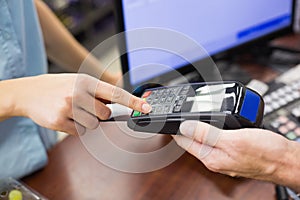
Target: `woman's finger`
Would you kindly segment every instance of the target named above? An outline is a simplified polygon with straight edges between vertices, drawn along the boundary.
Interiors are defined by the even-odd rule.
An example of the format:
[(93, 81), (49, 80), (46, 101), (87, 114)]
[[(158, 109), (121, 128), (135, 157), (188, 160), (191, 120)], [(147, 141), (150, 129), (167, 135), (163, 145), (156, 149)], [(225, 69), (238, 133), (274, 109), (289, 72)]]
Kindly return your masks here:
[(98, 99), (96, 99), (92, 96), (91, 95), (87, 95), (79, 98), (77, 98), (76, 106), (81, 108), (82, 109), (95, 116), (102, 120), (105, 120), (109, 118), (111, 114), (111, 110), (103, 103)]
[(99, 121), (97, 117), (91, 114), (85, 110), (84, 110), (80, 108), (74, 108), (70, 117), (77, 123), (86, 128), (91, 130), (96, 129), (99, 125)]
[(69, 119), (65, 122), (64, 129), (60, 131), (62, 131), (72, 135), (77, 135), (81, 136), (85, 134), (86, 130), (87, 129), (83, 126), (79, 124), (71, 119)]
[(99, 81), (96, 90), (90, 92), (95, 92), (95, 97), (104, 99), (117, 103), (121, 104), (138, 111), (145, 113), (149, 113), (151, 110), (151, 106), (146, 102), (139, 98), (134, 96), (128, 92), (120, 88), (101, 81)]

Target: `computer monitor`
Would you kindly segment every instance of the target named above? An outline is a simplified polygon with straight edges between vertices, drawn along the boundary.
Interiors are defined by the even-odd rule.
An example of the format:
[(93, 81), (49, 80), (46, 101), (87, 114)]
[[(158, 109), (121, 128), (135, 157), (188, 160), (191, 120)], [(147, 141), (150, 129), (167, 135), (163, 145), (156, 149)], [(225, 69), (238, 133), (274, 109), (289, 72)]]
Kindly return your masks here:
[[(209, 0), (205, 1), (201, 0), (181, 1), (183, 0), (116, 0), (116, 10), (118, 27), (120, 32), (149, 27), (155, 27), (172, 30), (182, 33), (193, 39), (207, 51), (208, 55), (212, 57), (244, 45), (263, 40), (268, 40), (275, 37), (292, 31), (293, 21), (293, 11), (295, 2), (291, 0)], [(158, 77), (164, 79), (169, 72), (176, 70), (187, 69), (188, 63), (183, 60), (174, 58), (177, 56), (169, 53), (148, 50), (127, 53), (121, 57), (122, 69), (125, 75), (124, 79), (125, 88), (130, 90), (142, 84), (149, 82)], [(137, 67), (149, 63), (159, 63), (166, 60), (173, 62), (168, 62), (169, 70), (164, 69), (160, 70), (159, 67), (155, 67), (147, 66), (147, 72), (140, 70), (133, 70)], [(203, 54), (198, 56), (194, 57), (193, 62), (204, 59)], [(129, 38), (125, 35), (125, 48), (128, 48)]]

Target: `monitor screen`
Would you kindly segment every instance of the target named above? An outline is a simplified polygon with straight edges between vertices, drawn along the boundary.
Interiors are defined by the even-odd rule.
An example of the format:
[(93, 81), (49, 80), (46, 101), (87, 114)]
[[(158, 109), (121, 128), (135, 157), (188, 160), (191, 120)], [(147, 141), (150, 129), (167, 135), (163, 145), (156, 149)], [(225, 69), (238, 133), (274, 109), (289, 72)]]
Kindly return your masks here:
[[(174, 30), (189, 36), (199, 44), (212, 56), (249, 42), (291, 26), (293, 16), (293, 0), (213, 0), (205, 1), (193, 0), (189, 1), (175, 0), (122, 0), (121, 4), (123, 25), (124, 31), (149, 27), (158, 27)], [(131, 52), (127, 54), (129, 81), (131, 86), (136, 86), (147, 81), (166, 73), (170, 70), (180, 68), (187, 64), (186, 61), (171, 53), (157, 51), (149, 50)], [(133, 70), (137, 67), (148, 63), (156, 63), (170, 66), (169, 69), (159, 67), (159, 65), (153, 67), (149, 66), (143, 70)], [(198, 56), (193, 56), (193, 62), (203, 58), (203, 54)], [(130, 43), (129, 38), (125, 38), (128, 46)]]

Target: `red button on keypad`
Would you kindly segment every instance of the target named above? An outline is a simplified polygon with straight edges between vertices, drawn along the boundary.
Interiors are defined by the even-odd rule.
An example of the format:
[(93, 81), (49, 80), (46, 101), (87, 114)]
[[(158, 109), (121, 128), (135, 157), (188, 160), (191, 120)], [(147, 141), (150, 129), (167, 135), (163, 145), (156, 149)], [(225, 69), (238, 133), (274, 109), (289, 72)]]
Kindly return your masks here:
[(147, 91), (143, 94), (142, 98), (146, 98), (150, 96), (152, 92), (153, 91)]

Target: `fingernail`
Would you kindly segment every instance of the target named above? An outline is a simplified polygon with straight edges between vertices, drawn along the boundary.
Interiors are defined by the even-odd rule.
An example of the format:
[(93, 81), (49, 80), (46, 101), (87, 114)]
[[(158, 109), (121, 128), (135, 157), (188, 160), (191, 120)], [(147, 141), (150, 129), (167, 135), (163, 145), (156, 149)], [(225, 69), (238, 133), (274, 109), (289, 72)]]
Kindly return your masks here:
[(149, 104), (145, 103), (142, 105), (142, 112), (145, 113), (149, 113), (150, 112), (152, 108)]
[(186, 136), (190, 138), (193, 138), (195, 130), (197, 126), (197, 121), (187, 121), (183, 122), (180, 126), (180, 130), (181, 134)]

